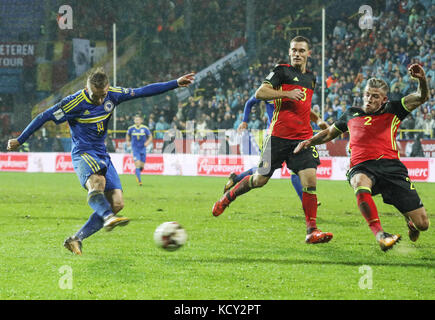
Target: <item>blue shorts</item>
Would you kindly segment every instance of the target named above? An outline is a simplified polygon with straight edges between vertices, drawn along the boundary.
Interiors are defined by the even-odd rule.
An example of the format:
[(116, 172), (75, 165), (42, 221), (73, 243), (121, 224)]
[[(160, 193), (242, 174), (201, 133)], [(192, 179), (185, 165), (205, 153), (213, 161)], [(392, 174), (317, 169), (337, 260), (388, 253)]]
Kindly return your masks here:
[(144, 148), (140, 149), (132, 149), (133, 155), (133, 160), (136, 161), (140, 161), (144, 163), (146, 162), (146, 149)]
[(105, 191), (116, 189), (122, 190), (122, 188), (119, 176), (114, 167), (109, 155), (107, 154), (103, 155), (90, 152), (84, 152), (84, 153), (72, 155), (72, 161), (74, 169), (79, 179), (82, 186), (86, 189), (86, 183), (89, 178), (92, 174), (98, 173), (105, 176), (106, 180)]

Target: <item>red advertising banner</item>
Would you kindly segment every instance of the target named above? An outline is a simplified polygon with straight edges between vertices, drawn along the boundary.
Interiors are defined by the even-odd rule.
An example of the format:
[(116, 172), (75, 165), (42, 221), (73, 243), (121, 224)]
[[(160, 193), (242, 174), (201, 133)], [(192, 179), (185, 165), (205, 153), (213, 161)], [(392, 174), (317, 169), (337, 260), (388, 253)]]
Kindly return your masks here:
[[(321, 163), (317, 168), (317, 178), (324, 179), (330, 179), (332, 175), (332, 159), (321, 159)], [(283, 162), (281, 169), (281, 178), (287, 178), (291, 176), (290, 170), (287, 167), (286, 162)]]
[(27, 171), (27, 170), (29, 163), (28, 158), (28, 154), (16, 154), (10, 153), (12, 154), (0, 154), (0, 171)]
[(71, 155), (65, 154), (66, 155), (60, 154), (56, 156), (55, 165), (55, 172), (74, 172), (74, 170), (72, 162)]
[(408, 170), (408, 174), (410, 179), (414, 181), (424, 181), (428, 180), (429, 176), (429, 162), (426, 160), (402, 160), (402, 161), (407, 168)]
[[(142, 172), (144, 174), (152, 174), (159, 175), (163, 174), (164, 168), (164, 160), (162, 155), (147, 155), (145, 165), (144, 163), (144, 168)], [(135, 174), (135, 166), (134, 161), (132, 155), (125, 155), (123, 159), (123, 168), (122, 173)]]
[(332, 175), (332, 159), (321, 159), (321, 163), (317, 168), (317, 178), (324, 179), (330, 179)]
[(232, 172), (238, 174), (244, 171), (244, 163), (242, 157), (224, 157), (226, 156), (218, 157), (203, 157), (199, 156), (197, 162), (197, 174), (201, 176), (228, 176)]

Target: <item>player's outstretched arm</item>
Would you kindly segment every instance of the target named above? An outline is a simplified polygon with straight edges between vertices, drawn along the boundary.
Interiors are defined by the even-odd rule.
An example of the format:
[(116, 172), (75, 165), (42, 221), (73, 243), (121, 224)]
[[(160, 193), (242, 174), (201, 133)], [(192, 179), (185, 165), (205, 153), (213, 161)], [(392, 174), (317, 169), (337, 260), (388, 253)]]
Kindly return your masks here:
[(14, 151), (18, 149), (20, 145), (21, 145), (36, 131), (49, 120), (53, 120), (53, 112), (55, 107), (52, 107), (41, 113), (33, 119), (30, 123), (24, 130), (18, 138), (8, 140), (7, 151)]
[(324, 130), (323, 130), (310, 139), (300, 142), (296, 148), (295, 147), (294, 153), (297, 153), (304, 149), (306, 149), (312, 146), (325, 143), (332, 140), (340, 135), (342, 132), (335, 128), (335, 126), (331, 126)]
[(304, 93), (299, 89), (295, 89), (290, 91), (286, 91), (278, 90), (274, 89), (272, 85), (268, 83), (263, 83), (257, 90), (255, 94), (255, 98), (262, 100), (268, 100), (288, 98), (294, 100), (300, 100), (304, 98)]
[(148, 97), (160, 94), (175, 89), (179, 87), (186, 87), (193, 83), (195, 78), (194, 73), (190, 73), (180, 77), (177, 79), (166, 82), (162, 82), (154, 83), (147, 85), (143, 87), (132, 89), (118, 89), (118, 91), (115, 90), (112, 94), (114, 95), (113, 98), (117, 104), (130, 100), (139, 98)]
[(411, 112), (419, 106), (429, 100), (429, 87), (424, 70), (421, 66), (417, 64), (412, 64), (408, 69), (409, 74), (412, 78), (416, 78), (419, 82), (419, 85), (417, 91), (408, 95), (403, 98), (403, 103), (407, 110)]
[(182, 87), (186, 87), (193, 83), (195, 78), (195, 73), (189, 73), (177, 79), (178, 86)]

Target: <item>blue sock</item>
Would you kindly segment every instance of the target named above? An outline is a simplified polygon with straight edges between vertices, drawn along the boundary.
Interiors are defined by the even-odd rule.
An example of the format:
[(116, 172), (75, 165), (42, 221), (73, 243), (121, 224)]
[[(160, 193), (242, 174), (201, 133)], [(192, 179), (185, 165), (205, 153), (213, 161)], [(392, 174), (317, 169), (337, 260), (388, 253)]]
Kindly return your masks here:
[(101, 191), (93, 191), (88, 194), (88, 202), (89, 206), (93, 209), (98, 216), (103, 219), (110, 214), (112, 214), (112, 210), (110, 204), (107, 200), (103, 192)]
[(292, 174), (291, 177), (291, 181), (293, 186), (301, 201), (302, 201), (302, 198), (303, 190), (299, 176), (295, 174)]
[(104, 223), (103, 219), (94, 212), (83, 226), (76, 234), (77, 237), (81, 240), (83, 240), (87, 238), (102, 228)]
[(141, 182), (141, 173), (142, 169), (140, 168), (136, 168), (135, 171), (136, 176), (138, 180), (138, 182)]
[(235, 184), (236, 183), (240, 182), (243, 178), (249, 175), (251, 175), (255, 173), (257, 169), (257, 167), (254, 167), (246, 171), (241, 173), (242, 174), (237, 175), (235, 179), (234, 180)]

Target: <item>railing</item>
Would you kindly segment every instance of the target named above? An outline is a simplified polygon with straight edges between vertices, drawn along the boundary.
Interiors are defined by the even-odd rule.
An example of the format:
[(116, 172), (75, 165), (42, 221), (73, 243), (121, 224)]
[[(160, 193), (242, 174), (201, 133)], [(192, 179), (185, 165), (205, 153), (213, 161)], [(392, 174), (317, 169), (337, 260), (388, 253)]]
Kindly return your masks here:
[[(197, 135), (198, 134), (202, 136), (206, 136), (208, 134), (206, 133), (211, 133), (218, 134), (225, 131), (224, 129), (219, 129), (221, 130), (179, 130), (175, 131), (178, 132), (182, 134), (189, 134), (193, 136)], [(402, 130), (398, 130), (399, 138), (399, 139), (403, 139), (403, 133), (425, 133), (425, 130), (421, 129), (400, 129)], [(108, 134), (119, 133), (127, 134), (127, 130), (108, 130)], [(159, 133), (163, 133), (163, 135), (170, 130), (154, 130), (153, 134), (153, 138), (156, 138), (156, 134)], [(430, 133), (430, 139), (434, 139), (433, 131), (433, 129)], [(255, 132), (258, 133), (266, 129), (261, 129), (257, 131)], [(320, 132), (320, 130), (313, 130), (314, 133)], [(233, 129), (227, 129), (230, 130), (235, 130)]]

